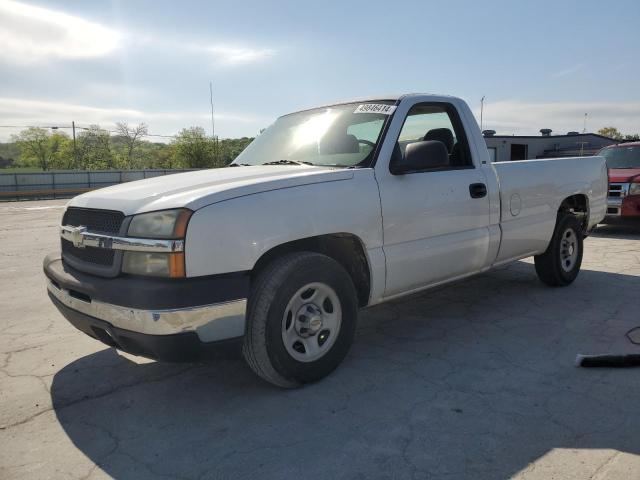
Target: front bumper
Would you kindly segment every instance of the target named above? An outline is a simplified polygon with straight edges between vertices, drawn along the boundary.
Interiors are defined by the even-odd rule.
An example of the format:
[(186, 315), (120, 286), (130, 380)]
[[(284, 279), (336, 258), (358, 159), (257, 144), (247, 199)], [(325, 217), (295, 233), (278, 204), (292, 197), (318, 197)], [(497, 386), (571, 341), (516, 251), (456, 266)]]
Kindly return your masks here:
[(84, 274), (64, 265), (59, 257), (50, 255), (44, 260), (44, 271), (48, 279), (48, 293), (54, 304), (75, 327), (102, 342), (133, 354), (169, 361), (193, 360), (206, 356), (214, 343), (242, 338), (245, 328), (246, 297), (249, 285), (248, 275), (242, 273), (182, 280), (146, 279), (133, 277), (101, 278)]
[(118, 328), (108, 322), (92, 317), (70, 308), (61, 302), (49, 292), (50, 297), (53, 303), (70, 323), (79, 330), (107, 345), (128, 353), (153, 359), (170, 362), (193, 362), (206, 360), (240, 351), (242, 337), (210, 342), (202, 342), (196, 333), (192, 331), (168, 335), (150, 335)]
[(631, 189), (634, 184), (630, 183), (622, 183), (610, 182), (607, 202), (607, 218), (611, 220), (622, 217), (636, 217), (640, 218), (640, 195), (635, 194), (631, 195)]
[(617, 197), (609, 197), (607, 204), (607, 217), (624, 217), (626, 218), (631, 217), (640, 218), (640, 195), (634, 195), (621, 198)]

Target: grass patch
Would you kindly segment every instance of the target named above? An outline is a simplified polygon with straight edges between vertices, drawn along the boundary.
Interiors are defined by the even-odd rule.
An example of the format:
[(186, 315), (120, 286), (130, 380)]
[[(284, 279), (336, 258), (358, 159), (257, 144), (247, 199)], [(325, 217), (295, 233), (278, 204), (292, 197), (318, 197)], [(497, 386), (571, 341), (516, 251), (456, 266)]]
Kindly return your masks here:
[(39, 168), (35, 167), (11, 167), (9, 168), (4, 168), (0, 169), (0, 174), (4, 174), (25, 173), (32, 173), (43, 172), (43, 170)]

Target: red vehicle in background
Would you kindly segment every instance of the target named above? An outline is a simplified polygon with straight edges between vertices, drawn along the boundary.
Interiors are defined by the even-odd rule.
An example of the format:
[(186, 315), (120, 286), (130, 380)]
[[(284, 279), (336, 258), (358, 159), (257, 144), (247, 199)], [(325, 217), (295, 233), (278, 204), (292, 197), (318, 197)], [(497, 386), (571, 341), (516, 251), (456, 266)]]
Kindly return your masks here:
[(597, 155), (605, 157), (608, 169), (609, 184), (607, 214), (606, 220), (625, 219), (635, 219), (640, 220), (640, 142), (633, 142), (614, 145), (603, 148)]

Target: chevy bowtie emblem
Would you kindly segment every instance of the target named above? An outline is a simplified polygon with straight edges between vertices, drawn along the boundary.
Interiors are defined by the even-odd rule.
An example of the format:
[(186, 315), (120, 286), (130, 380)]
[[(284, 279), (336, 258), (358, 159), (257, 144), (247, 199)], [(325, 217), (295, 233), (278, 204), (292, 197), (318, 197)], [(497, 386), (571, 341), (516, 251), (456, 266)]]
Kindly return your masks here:
[(84, 241), (84, 232), (86, 232), (87, 228), (83, 226), (76, 227), (72, 227), (68, 229), (71, 233), (71, 240), (75, 248), (84, 248), (83, 239)]

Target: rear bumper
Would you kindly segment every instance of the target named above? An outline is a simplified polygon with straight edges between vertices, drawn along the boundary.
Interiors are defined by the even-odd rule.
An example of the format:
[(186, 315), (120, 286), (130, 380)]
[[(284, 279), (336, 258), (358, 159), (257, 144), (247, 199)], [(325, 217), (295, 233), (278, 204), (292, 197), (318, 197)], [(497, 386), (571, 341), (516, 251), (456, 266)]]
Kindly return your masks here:
[(104, 278), (84, 274), (65, 265), (58, 256), (49, 255), (44, 262), (44, 272), (48, 279), (48, 293), (54, 304), (74, 326), (89, 335), (124, 351), (153, 358), (175, 361), (196, 359), (213, 343), (240, 338), (244, 335), (245, 327), (246, 298), (249, 286), (248, 276), (242, 273), (210, 277), (179, 280), (174, 280), (128, 277)]

